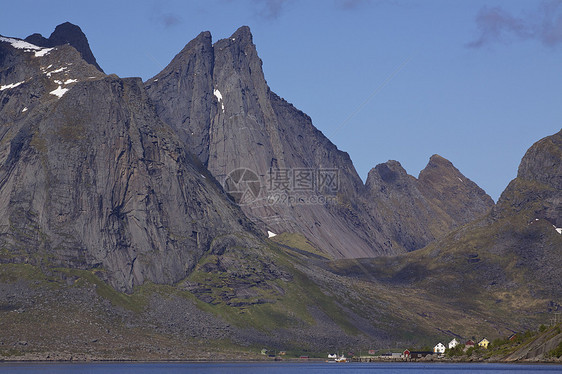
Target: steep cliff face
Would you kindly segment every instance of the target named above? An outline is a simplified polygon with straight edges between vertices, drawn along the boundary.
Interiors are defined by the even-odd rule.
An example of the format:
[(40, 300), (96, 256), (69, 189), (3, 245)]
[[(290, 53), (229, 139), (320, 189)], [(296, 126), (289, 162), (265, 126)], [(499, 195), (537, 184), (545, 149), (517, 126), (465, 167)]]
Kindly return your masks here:
[[(261, 226), (263, 231), (302, 233), (326, 253), (336, 257), (377, 255), (390, 252), (375, 230), (371, 235), (367, 216), (356, 209), (349, 209), (349, 203), (356, 204), (355, 197), (363, 186), (347, 154), (340, 151), (312, 125), (310, 118), (271, 92), (263, 76), (262, 63), (257, 54), (249, 28), (241, 27), (229, 38), (221, 40), (212, 45), (209, 33), (202, 33), (185, 47), (161, 73), (146, 82), (146, 87), (160, 117), (170, 124), (212, 173), (234, 197), (247, 197), (241, 204), (245, 213)], [(255, 190), (239, 191), (241, 175), (233, 174), (245, 169), (255, 182)]]
[[(3, 130), (0, 146), (0, 201), (3, 211), (0, 221), (0, 247), (8, 261), (83, 268), (102, 267), (108, 279), (117, 289), (129, 291), (143, 282), (174, 283), (186, 277), (204, 253), (222, 253), (229, 246), (256, 245), (251, 226), (237, 206), (231, 203), (215, 180), (186, 150), (173, 131), (155, 115), (140, 79), (120, 79), (114, 76), (104, 76), (91, 65), (84, 62), (74, 48), (65, 45), (51, 50), (14, 48), (15, 40), (0, 42), (5, 58), (1, 67), (2, 85), (0, 115)], [(19, 79), (25, 79), (20, 85), (9, 84)]]
[(90, 48), (87, 38), (80, 28), (80, 27), (69, 22), (65, 22), (65, 23), (58, 25), (48, 39), (37, 33), (31, 35), (24, 39), (25, 41), (40, 47), (54, 47), (69, 44), (79, 52), (84, 61), (96, 67), (99, 71), (104, 72), (98, 64)]
[(138, 80), (105, 76), (72, 46), (88, 44), (77, 26), (66, 24), (59, 26), (47, 41), (36, 35), (30, 39), (50, 46), (67, 39), (71, 43), (48, 48), (5, 37), (0, 44), (0, 79), (2, 104), (0, 118), (5, 125), (1, 128), (2, 198), (10, 214), (3, 216), (4, 244), (16, 261), (24, 261), (31, 247), (53, 261), (80, 267), (103, 266), (116, 286), (127, 290), (147, 280), (163, 283), (175, 283), (191, 269), (217, 236), (255, 230), (236, 205), (227, 201), (215, 178), (263, 233), (301, 233), (324, 253), (334, 258), (390, 255), (417, 249), (449, 230), (486, 211), (486, 195), (446, 161), (434, 156), (418, 180), (408, 175), (397, 162), (377, 166), (364, 186), (347, 154), (338, 150), (312, 123), (311, 119), (268, 89), (249, 28), (241, 27), (229, 38), (213, 43), (207, 31), (188, 44), (161, 73), (140, 87)]
[(366, 197), (371, 215), (384, 229), (386, 234), (397, 247), (402, 247), (409, 251), (419, 249), (457, 227), (486, 214), (494, 205), (493, 201), (484, 191), (458, 171), (449, 161), (438, 155), (433, 155), (425, 169), (421, 171), (418, 179), (408, 174), (397, 161), (390, 161), (379, 165), (370, 171), (366, 183)]

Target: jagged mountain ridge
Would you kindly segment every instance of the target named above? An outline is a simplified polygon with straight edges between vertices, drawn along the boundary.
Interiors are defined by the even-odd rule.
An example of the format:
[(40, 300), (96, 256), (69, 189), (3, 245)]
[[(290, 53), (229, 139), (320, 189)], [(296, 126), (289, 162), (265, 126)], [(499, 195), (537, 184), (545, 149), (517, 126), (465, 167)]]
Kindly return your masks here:
[[(18, 154), (30, 147), (36, 151), (39, 146), (52, 145), (54, 150), (65, 149), (59, 137), (49, 137), (46, 128), (60, 126), (57, 121), (68, 121), (63, 135), (74, 136), (84, 152), (107, 143), (119, 149), (126, 146), (127, 168), (152, 168), (145, 158), (144, 142), (134, 147), (136, 135), (119, 144), (109, 140), (120, 132), (114, 126), (131, 127), (127, 117), (138, 115), (143, 119), (133, 121), (142, 137), (163, 137), (162, 118), (180, 138), (170, 137), (186, 146), (180, 163), (190, 163), (189, 152), (195, 153), (216, 179), (224, 183), (229, 170), (247, 168), (260, 174), (262, 191), (270, 170), (337, 171), (337, 189), (327, 193), (313, 184), (315, 191), (302, 191), (301, 201), (276, 204), (264, 203), (263, 196), (241, 208), (263, 232), (268, 230), (302, 234), (324, 253), (335, 258), (353, 258), (395, 254), (420, 248), (449, 230), (485, 212), (492, 200), (471, 181), (465, 189), (459, 187), (465, 178), (445, 159), (434, 157), (420, 176), (412, 203), (396, 205), (381, 192), (392, 190), (384, 164), (375, 168), (383, 178), (379, 180), (371, 175), (364, 187), (346, 153), (340, 151), (313, 126), (310, 118), (273, 93), (266, 84), (249, 27), (241, 27), (231, 37), (212, 44), (210, 33), (202, 33), (185, 47), (163, 72), (139, 89), (137, 80), (113, 81), (84, 60), (71, 44), (46, 48), (7, 38), (0, 45), (2, 97), (1, 120), (12, 125), (4, 127), (4, 180), (9, 181), (21, 161)], [(68, 246), (93, 248), (100, 239), (110, 248), (122, 247), (129, 253), (115, 261), (106, 259), (120, 275), (112, 280), (121, 289), (129, 290), (146, 279), (167, 283), (181, 280), (209, 247), (212, 237), (208, 230), (198, 226), (190, 231), (184, 222), (179, 236), (197, 242), (195, 246), (180, 240), (175, 242), (178, 256), (182, 244), (195, 251), (182, 259), (160, 269), (165, 275), (143, 268), (142, 261), (137, 261), (136, 251), (159, 250), (170, 245), (169, 233), (156, 239), (158, 229), (147, 229), (144, 225), (153, 226), (158, 219), (140, 224), (141, 233), (128, 222), (129, 217), (117, 215), (119, 228), (115, 231), (107, 222), (116, 218), (111, 214), (101, 214), (88, 218), (86, 212), (95, 212), (94, 203), (83, 206), (81, 215), (87, 222), (99, 220), (100, 234), (78, 232), (76, 226), (64, 235), (76, 238)], [(112, 94), (111, 98), (92, 98), (90, 111), (71, 109), (53, 119), (49, 117), (64, 104), (77, 99), (75, 86), (94, 84), (81, 95), (101, 96), (102, 90), (95, 88), (103, 82)], [(107, 124), (97, 121), (92, 113), (96, 111), (118, 113), (104, 119), (113, 126), (100, 134), (94, 133), (86, 139), (76, 133), (87, 132), (90, 127), (106, 129)], [(74, 32), (82, 45), (89, 45), (78, 27), (64, 23), (53, 32), (53, 40)], [(91, 254), (86, 250), (65, 259), (81, 266), (101, 265), (100, 257), (83, 259)], [(121, 210), (125, 200), (113, 199), (114, 191), (107, 190), (99, 196), (112, 195), (111, 201), (97, 202), (112, 211)], [(148, 200), (151, 194), (137, 191), (138, 196), (133, 205), (150, 219), (150, 209), (157, 209), (148, 203), (140, 208), (142, 198)], [(220, 225), (210, 216), (204, 216), (212, 225), (236, 232), (250, 224), (235, 224), (236, 220), (225, 219), (227, 225)], [(86, 195), (93, 192), (88, 178), (65, 182), (69, 191), (87, 188)], [(6, 222), (8, 242), (13, 249), (21, 238), (10, 222)], [(123, 159), (108, 160), (94, 152), (93, 158), (81, 162), (123, 163)], [(148, 172), (135, 187), (154, 186), (152, 172)], [(32, 175), (49, 179), (48, 163), (41, 154), (43, 170)], [(31, 202), (34, 212), (42, 211), (49, 200)], [(114, 174), (109, 176), (108, 183), (123, 184), (122, 175)], [(76, 163), (63, 163), (67, 172), (83, 166)], [(327, 196), (331, 201), (310, 203), (307, 199)], [(13, 193), (13, 184), (5, 183), (7, 196)], [(191, 180), (180, 187), (171, 182), (177, 195)], [(460, 201), (457, 211), (447, 210), (456, 200)], [(172, 230), (173, 223), (167, 221), (160, 229)], [(6, 207), (13, 208), (12, 198), (5, 197)], [(191, 165), (198, 171), (195, 179), (204, 174), (198, 165)], [(60, 164), (65, 158), (62, 152), (53, 163)], [(72, 200), (69, 204), (84, 205), (84, 201)], [(37, 222), (32, 220), (23, 224), (37, 226)], [(174, 195), (167, 194), (165, 201), (171, 201)], [(73, 216), (72, 222), (77, 225), (80, 220)], [(167, 210), (160, 209), (159, 214), (167, 215)], [(69, 158), (74, 162), (78, 157), (73, 154)], [(175, 143), (174, 148), (181, 149), (183, 145)], [(25, 122), (34, 117), (33, 125)], [(138, 265), (145, 270), (133, 270)], [(408, 223), (404, 217), (413, 217)]]
[(106, 76), (82, 59), (70, 44), (43, 50), (11, 38), (0, 41), (0, 85), (0, 118), (3, 122), (0, 145), (0, 198), (3, 213), (0, 219), (0, 247), (7, 253), (7, 262), (26, 262), (48, 266), (57, 265), (83, 269), (103, 267), (105, 276), (116, 289), (129, 291), (147, 281), (172, 284), (184, 278), (206, 252), (222, 252), (229, 246), (259, 245), (253, 227), (236, 205), (231, 203), (215, 180), (185, 149), (172, 130), (156, 116), (139, 78), (121, 79), (115, 76)]
[[(440, 229), (430, 230), (422, 241), (417, 242), (392, 234), (393, 226), (400, 225), (400, 221), (390, 220), (381, 214), (380, 207), (372, 203), (373, 195), (360, 179), (347, 153), (341, 151), (315, 127), (309, 117), (271, 91), (263, 75), (262, 62), (259, 58), (248, 27), (241, 27), (231, 37), (212, 43), (210, 32), (203, 32), (183, 49), (162, 72), (146, 82), (147, 89), (159, 116), (173, 127), (193, 151), (228, 191), (228, 174), (238, 169), (249, 169), (257, 174), (262, 186), (259, 197), (242, 206), (244, 212), (265, 230), (270, 230), (275, 233), (294, 232), (302, 234), (322, 251), (335, 258), (350, 257), (367, 257), (399, 253), (420, 248), (448, 230), (486, 212), (493, 204), (492, 199), (484, 197), (482, 190), (472, 183), (469, 189), (455, 189), (458, 196), (465, 192), (470, 196), (480, 196), (471, 207), (472, 199), (456, 196), (463, 200), (460, 209), (439, 212), (445, 217), (439, 224)], [(294, 171), (305, 170), (320, 174), (324, 170), (338, 170), (338, 191), (313, 190), (309, 191), (282, 190), (271, 189), (277, 171), (285, 177), (288, 185)], [(429, 191), (440, 183), (438, 172), (430, 179), (436, 183), (425, 183), (425, 191), (432, 201), (445, 197), (438, 191)], [(419, 220), (408, 225), (417, 232), (427, 231), (428, 222)], [(278, 196), (285, 198), (279, 203)]]
[(493, 200), (478, 186), (459, 172), (449, 161), (438, 155), (433, 155), (426, 166), (420, 173), (417, 179), (407, 173), (397, 161), (390, 161), (378, 165), (369, 172), (366, 182), (367, 197), (371, 214), (381, 221), (386, 220), (394, 223), (386, 227), (388, 237), (405, 247), (409, 252), (421, 248), (455, 228), (471, 221), (487, 213), (494, 205)]
[[(501, 319), (517, 320), (527, 323), (536, 318), (544, 322), (550, 314), (562, 309), (562, 293), (560, 288), (562, 276), (562, 229), (560, 223), (562, 204), (562, 190), (560, 183), (562, 175), (562, 130), (535, 143), (522, 158), (517, 177), (506, 187), (497, 204), (488, 214), (455, 230), (418, 251), (391, 259), (374, 259), (370, 264), (364, 264), (375, 278), (394, 284), (405, 283), (414, 288), (438, 290), (444, 302), (482, 313), (492, 312)], [(484, 310), (481, 305), (488, 305)], [(520, 316), (513, 316), (514, 311)]]

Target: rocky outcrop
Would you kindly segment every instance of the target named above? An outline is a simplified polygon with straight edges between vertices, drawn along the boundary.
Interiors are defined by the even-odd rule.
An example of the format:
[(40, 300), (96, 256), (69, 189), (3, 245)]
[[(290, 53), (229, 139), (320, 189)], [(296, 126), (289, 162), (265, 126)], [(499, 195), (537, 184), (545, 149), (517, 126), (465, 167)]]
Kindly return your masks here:
[(433, 155), (430, 159), (428, 164), (420, 173), (418, 177), (418, 186), (423, 195), (432, 203), (450, 217), (453, 223), (452, 228), (469, 222), (487, 213), (494, 205), (492, 198), (482, 189), (475, 183), (466, 177), (449, 161), (438, 155)]
[(40, 47), (54, 47), (68, 44), (75, 48), (86, 62), (96, 67), (99, 71), (104, 72), (98, 64), (90, 48), (87, 38), (80, 28), (80, 27), (69, 22), (65, 22), (65, 23), (58, 25), (48, 39), (37, 33), (31, 35), (24, 39), (25, 41)]
[(556, 357), (550, 357), (549, 353), (556, 349), (562, 345), (562, 334), (560, 331), (560, 323), (558, 325), (541, 333), (534, 339), (503, 358), (504, 361), (512, 362), (515, 361), (547, 361), (560, 362), (560, 359)]

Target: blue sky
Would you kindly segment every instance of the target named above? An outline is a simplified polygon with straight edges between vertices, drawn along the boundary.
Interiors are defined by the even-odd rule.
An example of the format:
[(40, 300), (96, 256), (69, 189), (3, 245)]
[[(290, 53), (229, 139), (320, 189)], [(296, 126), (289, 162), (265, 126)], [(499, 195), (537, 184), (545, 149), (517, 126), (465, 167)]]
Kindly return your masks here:
[(68, 21), (79, 25), (86, 34), (94, 54), (104, 70), (122, 77), (139, 76), (146, 80), (161, 71), (184, 45), (204, 30), (211, 31), (214, 41), (230, 36), (240, 25), (250, 25), (270, 88), (309, 115), (316, 126), (342, 150), (349, 153), (360, 176), (364, 179), (371, 168), (390, 159), (398, 160), (415, 177), (435, 152), (451, 160), (461, 172), (484, 188), (496, 200), (516, 173), (518, 165), (527, 148), (541, 138), (562, 129), (562, 0), (322, 0), (103, 1), (1, 1), (0, 34), (22, 38), (36, 31), (48, 37), (57, 24)]

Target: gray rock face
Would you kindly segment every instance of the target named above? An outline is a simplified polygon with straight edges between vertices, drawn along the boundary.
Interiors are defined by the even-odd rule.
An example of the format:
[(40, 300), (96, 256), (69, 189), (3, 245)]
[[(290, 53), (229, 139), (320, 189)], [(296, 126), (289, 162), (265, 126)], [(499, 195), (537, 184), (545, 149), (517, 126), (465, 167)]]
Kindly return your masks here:
[[(363, 187), (348, 155), (340, 151), (312, 125), (310, 118), (270, 91), (263, 76), (262, 63), (258, 56), (248, 27), (241, 27), (231, 37), (211, 44), (210, 33), (202, 33), (185, 47), (160, 74), (146, 82), (146, 87), (160, 117), (171, 125), (216, 178), (228, 189), (226, 182), (230, 173), (238, 169), (250, 169), (259, 179), (260, 195), (242, 207), (245, 213), (263, 228), (278, 233), (287, 231), (302, 233), (330, 255), (337, 257), (353, 256), (357, 257), (377, 255), (386, 251), (368, 233), (367, 224), (346, 209), (344, 204)], [(320, 170), (338, 170), (338, 186), (327, 199), (333, 199), (333, 204), (326, 203), (326, 191), (319, 191), (313, 184)], [(308, 173), (310, 184), (301, 191), (295, 191), (292, 178), (295, 169)], [(275, 189), (271, 171), (287, 177), (285, 188)]]
[(368, 204), (372, 218), (379, 222), (385, 233), (395, 245), (410, 251), (421, 248), (454, 228), (486, 214), (494, 205), (493, 201), (484, 191), (458, 171), (449, 161), (438, 155), (433, 155), (425, 169), (421, 171), (418, 179), (407, 174), (398, 161), (390, 161), (379, 165), (370, 171), (366, 183)]
[(418, 178), (420, 190), (430, 201), (452, 218), (455, 226), (465, 224), (481, 216), (489, 211), (495, 205), (490, 196), (475, 183), (466, 177), (449, 161), (438, 155), (433, 155), (430, 159), (428, 164), (420, 173)]
[[(186, 46), (158, 76), (147, 85), (148, 91), (155, 104), (157, 113), (165, 122), (169, 123), (187, 145), (191, 153), (195, 155), (207, 166), (209, 155), (209, 132), (211, 121), (210, 113), (212, 109), (217, 110), (214, 101), (212, 79), (214, 56), (211, 41), (211, 36), (209, 32), (203, 32)], [(155, 91), (159, 95), (165, 95), (167, 100), (160, 100)]]
[[(238, 186), (231, 173), (236, 170), (248, 169), (254, 173), (260, 190), (259, 195), (243, 202), (242, 207), (245, 213), (265, 231), (282, 232), (297, 232), (306, 236), (314, 245), (333, 257), (365, 257), (398, 253), (419, 248), (450, 228), (468, 221), (491, 207), (493, 201), (471, 181), (466, 188), (439, 179), (439, 172), (447, 170), (447, 178), (453, 178), (453, 166), (441, 167), (420, 177), (423, 182), (410, 181), (403, 170), (397, 172), (406, 191), (413, 182), (417, 186), (406, 193), (406, 202), (390, 203), (384, 193), (373, 193), (369, 185), (377, 182), (368, 180), (366, 189), (358, 176), (348, 155), (342, 152), (314, 127), (310, 118), (270, 90), (263, 75), (262, 66), (248, 27), (241, 27), (229, 38), (217, 41), (213, 46), (209, 32), (202, 33), (184, 48), (161, 73), (146, 82), (146, 87), (160, 117), (171, 125), (216, 178), (231, 192)], [(324, 172), (334, 172), (338, 183), (332, 190), (320, 180)], [(312, 175), (314, 183), (301, 189), (296, 177), (303, 177), (302, 171)], [(379, 169), (382, 185), (394, 182), (383, 179), (394, 177), (390, 171), (387, 176), (382, 165)], [(234, 191), (237, 197), (246, 196), (244, 191)], [(391, 207), (393, 219), (389, 219), (386, 210)], [(434, 223), (438, 214), (447, 217)], [(441, 195), (454, 201), (439, 201)], [(447, 192), (439, 190), (439, 186), (448, 188)], [(404, 223), (417, 219), (418, 223)], [(422, 213), (412, 215), (412, 210)]]
[[(12, 47), (7, 43), (0, 43), (5, 58), (1, 69), (2, 85), (25, 77), (24, 83), (0, 92), (0, 118), (2, 122), (0, 149), (0, 202), (2, 209), (0, 220), (0, 250), (7, 251), (9, 261), (82, 268), (103, 267), (107, 272), (107, 278), (117, 289), (127, 291), (144, 282), (174, 283), (185, 277), (201, 257), (209, 251), (222, 252), (225, 246), (244, 246), (247, 240), (253, 240), (253, 227), (236, 205), (231, 203), (215, 180), (184, 147), (173, 131), (156, 116), (140, 79), (120, 79), (114, 76), (104, 76), (91, 65), (84, 62), (74, 48), (67, 46), (58, 47), (42, 57)], [(232, 238), (221, 245), (213, 240), (227, 234)], [(49, 92), (54, 86), (59, 95)]]

